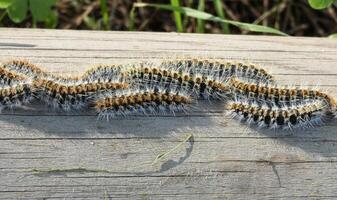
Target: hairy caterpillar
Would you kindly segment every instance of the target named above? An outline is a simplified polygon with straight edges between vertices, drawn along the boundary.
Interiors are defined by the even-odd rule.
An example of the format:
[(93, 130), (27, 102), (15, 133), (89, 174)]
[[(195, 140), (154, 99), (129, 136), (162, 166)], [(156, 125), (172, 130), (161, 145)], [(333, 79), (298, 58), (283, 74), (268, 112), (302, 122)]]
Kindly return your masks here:
[(182, 73), (193, 74), (199, 74), (202, 76), (210, 76), (216, 79), (218, 78), (222, 79), (234, 76), (255, 80), (259, 82), (265, 82), (270, 83), (274, 82), (273, 76), (267, 73), (267, 71), (261, 68), (254, 64), (251, 64), (240, 62), (229, 61), (217, 59), (211, 59), (203, 58), (205, 59), (191, 58), (185, 58), (181, 59), (169, 59), (165, 60), (160, 64), (160, 68), (170, 70), (178, 71)]
[(95, 108), (98, 113), (98, 119), (108, 119), (116, 117), (126, 116), (130, 114), (141, 114), (145, 115), (152, 114), (160, 114), (180, 112), (186, 112), (187, 105), (192, 103), (191, 97), (185, 94), (181, 90), (175, 89), (165, 89), (156, 86), (149, 88), (140, 88), (136, 89), (120, 90), (113, 93), (109, 92), (99, 96), (99, 97), (92, 102), (91, 106)]
[(20, 60), (12, 60), (2, 65), (3, 68), (6, 69), (12, 73), (15, 73), (19, 75), (28, 77), (31, 79), (42, 78), (51, 80), (62, 83), (67, 83), (71, 82), (75, 83), (79, 81), (79, 77), (75, 76), (69, 77), (65, 77), (58, 75), (50, 73), (33, 64), (29, 63), (28, 61)]
[(1, 111), (6, 108), (10, 108), (11, 109), (16, 108), (21, 106), (22, 104), (27, 103), (32, 99), (32, 93), (31, 95), (32, 90), (31, 85), (28, 83), (22, 83), (18, 84), (14, 84), (10, 86), (4, 86), (0, 88), (0, 111)]
[(197, 97), (208, 98), (223, 98), (229, 91), (229, 87), (222, 80), (218, 79), (211, 78), (206, 76), (202, 76), (199, 74), (191, 75), (187, 73), (182, 73), (178, 71), (170, 70), (163, 69), (159, 67), (147, 65), (136, 65), (128, 68), (128, 69), (124, 74), (124, 78), (127, 82), (131, 82), (137, 85), (146, 86), (159, 85), (165, 88), (175, 87), (182, 88), (192, 95)]
[(273, 77), (263, 69), (251, 64), (245, 64), (241, 62), (235, 62), (213, 59), (205, 59), (188, 58), (184, 59), (173, 59), (165, 60), (158, 64), (149, 62), (141, 63), (137, 65), (129, 66), (129, 70), (125, 72), (127, 79), (131, 79), (139, 82), (139, 84), (145, 84), (162, 83), (168, 85), (177, 85), (185, 88), (198, 97), (209, 98), (218, 98), (222, 99), (227, 97), (229, 92), (229, 88), (227, 84), (228, 79), (234, 76), (240, 77), (257, 82), (262, 82), (268, 84), (274, 82)]
[(241, 101), (227, 103), (227, 109), (231, 110), (234, 116), (249, 124), (255, 124), (260, 127), (283, 128), (287, 129), (287, 128), (291, 129), (300, 127), (304, 128), (318, 126), (322, 124), (323, 118), (327, 116), (327, 110), (328, 106), (326, 102), (321, 100), (315, 100), (305, 103), (303, 102), (296, 105), (279, 107), (277, 106), (272, 106), (265, 104), (261, 104), (254, 102), (249, 103), (247, 102), (239, 102)]
[(90, 97), (90, 95), (94, 94), (100, 91), (111, 90), (113, 91), (119, 89), (124, 89), (128, 87), (127, 83), (111, 82), (92, 82), (88, 83), (86, 82), (74, 84), (62, 84), (51, 80), (41, 79), (37, 79), (33, 81), (34, 92), (38, 97), (54, 108), (60, 108), (66, 111), (70, 111), (74, 109), (77, 110), (83, 108)]
[(327, 102), (329, 107), (333, 112), (336, 108), (337, 104), (335, 99), (329, 95), (323, 92), (316, 90), (301, 88), (297, 87), (279, 86), (273, 85), (275, 86), (269, 86), (265, 84), (259, 83), (245, 82), (233, 77), (228, 82), (234, 93), (238, 96), (244, 97), (249, 99), (253, 99), (271, 104), (272, 105), (287, 104), (300, 103), (307, 100), (321, 99)]

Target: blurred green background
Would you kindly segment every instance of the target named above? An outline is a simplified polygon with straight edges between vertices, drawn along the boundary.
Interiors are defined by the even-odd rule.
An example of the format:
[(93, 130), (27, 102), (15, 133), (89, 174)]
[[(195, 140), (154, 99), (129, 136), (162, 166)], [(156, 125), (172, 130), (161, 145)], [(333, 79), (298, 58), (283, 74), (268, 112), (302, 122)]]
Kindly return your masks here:
[(148, 31), (203, 33), (244, 34), (269, 34), (301, 36), (337, 37), (337, 0), (198, 0), (162, 0), (158, 1), (104, 0), (0, 0), (0, 27), (11, 27), (71, 29)]

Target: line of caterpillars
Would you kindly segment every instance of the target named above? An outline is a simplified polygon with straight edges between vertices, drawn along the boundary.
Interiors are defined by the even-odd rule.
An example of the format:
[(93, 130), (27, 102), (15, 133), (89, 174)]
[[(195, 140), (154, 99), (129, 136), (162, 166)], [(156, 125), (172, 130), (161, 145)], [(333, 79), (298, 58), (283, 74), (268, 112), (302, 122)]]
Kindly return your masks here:
[(314, 126), (321, 123), (325, 117), (336, 112), (337, 102), (329, 95), (321, 91), (307, 88), (284, 86), (277, 85), (273, 77), (264, 69), (252, 64), (214, 59), (183, 58), (164, 60), (160, 64), (148, 63), (142, 63), (126, 65), (109, 65), (92, 67), (81, 75), (74, 77), (66, 77), (47, 72), (36, 66), (25, 61), (15, 60), (5, 63), (0, 68), (0, 109), (19, 107), (24, 104), (28, 103), (33, 99), (41, 100), (51, 107), (70, 112), (77, 110), (96, 109), (99, 117), (108, 119), (118, 116), (125, 116), (131, 114), (149, 114), (187, 112), (190, 105), (200, 98), (207, 99), (218, 99), (226, 102), (226, 109), (230, 110), (233, 116), (249, 124), (256, 124), (262, 127), (277, 127), (288, 128)]

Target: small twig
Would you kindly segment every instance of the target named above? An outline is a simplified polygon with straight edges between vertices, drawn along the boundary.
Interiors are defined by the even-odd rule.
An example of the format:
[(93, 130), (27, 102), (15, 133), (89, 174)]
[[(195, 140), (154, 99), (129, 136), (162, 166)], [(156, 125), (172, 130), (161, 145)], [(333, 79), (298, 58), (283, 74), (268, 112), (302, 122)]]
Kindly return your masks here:
[(245, 0), (241, 0), (243, 4), (247, 6), (247, 7), (255, 17), (257, 17), (261, 15), (261, 14), (255, 7), (251, 6), (251, 1)]
[(224, 9), (226, 12), (226, 13), (230, 19), (237, 21), (240, 21), (239, 15), (238, 17), (235, 13), (236, 12), (234, 12), (227, 6), (225, 2), (223, 4)]
[[(265, 15), (267, 13), (273, 10), (272, 8), (270, 11), (268, 11), (268, 7), (269, 5), (268, 0), (264, 0), (263, 3), (263, 14), (261, 16)], [(262, 25), (267, 26), (268, 26), (268, 17), (263, 17), (261, 21), (262, 21)]]
[[(265, 23), (267, 18), (276, 12), (281, 12), (286, 6), (286, 1), (282, 1), (282, 2), (276, 5), (272, 8), (269, 10), (265, 12), (258, 18), (252, 23), (254, 24), (258, 24), (262, 22), (264, 26), (268, 25)], [(243, 34), (246, 34), (250, 31), (242, 31)]]
[(3, 19), (7, 14), (7, 10), (3, 11), (0, 15), (0, 23)]
[(336, 24), (337, 22), (337, 15), (334, 8), (332, 7), (328, 7), (327, 10), (327, 12), (331, 18), (335, 21)]
[(144, 28), (150, 23), (152, 19), (154, 19), (158, 12), (158, 9), (156, 9), (152, 15), (147, 19), (143, 21), (137, 30), (138, 31), (143, 31)]
[(168, 151), (164, 153), (159, 154), (152, 163), (152, 165), (153, 165), (162, 160), (166, 157), (172, 153), (176, 150), (180, 148), (181, 146), (187, 142), (192, 138), (193, 138), (193, 134), (189, 134), (183, 141)]
[[(265, 21), (269, 16), (278, 11), (279, 12), (280, 12), (286, 7), (285, 4), (286, 6), (286, 1), (282, 1), (282, 2), (276, 5), (271, 9), (270, 10), (265, 12), (258, 18), (252, 23), (254, 24), (258, 24), (262, 21)], [(262, 25), (266, 25), (268, 24), (264, 24)]]
[(319, 35), (322, 36), (324, 35), (324, 31), (319, 25), (317, 22), (317, 20), (316, 15), (315, 17), (306, 6), (302, 5), (301, 6), (303, 13), (307, 15), (307, 18), (310, 23), (311, 21), (311, 23), (314, 27)]
[(99, 3), (100, 2), (96, 1), (94, 2), (90, 5), (86, 7), (86, 9), (81, 15), (77, 17), (74, 21), (75, 26), (79, 26), (83, 21), (85, 17), (86, 17), (93, 11), (95, 7), (98, 7)]

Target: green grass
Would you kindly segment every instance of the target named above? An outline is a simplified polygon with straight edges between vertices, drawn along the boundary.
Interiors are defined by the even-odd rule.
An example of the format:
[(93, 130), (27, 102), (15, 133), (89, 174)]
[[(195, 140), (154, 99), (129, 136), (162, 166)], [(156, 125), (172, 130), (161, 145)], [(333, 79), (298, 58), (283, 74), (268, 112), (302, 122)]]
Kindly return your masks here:
[[(225, 13), (224, 15), (223, 5), (221, 1), (222, 0), (213, 0), (214, 2), (214, 6), (218, 17), (222, 18), (220, 19), (225, 19)], [(221, 23), (223, 33), (226, 34), (230, 34), (230, 30), (228, 24), (229, 23)]]
[[(197, 19), (197, 21), (196, 32), (200, 33), (204, 33), (205, 32), (204, 28), (205, 24), (204, 26), (204, 20), (200, 19)], [(200, 11), (204, 11), (205, 9), (205, 0), (199, 0), (198, 9)]]
[[(182, 20), (181, 13), (176, 11), (172, 12), (174, 13), (175, 22), (176, 24), (177, 32), (184, 32)], [(178, 0), (171, 0), (171, 5), (175, 7), (179, 7), (180, 5), (180, 1)]]
[[(151, 7), (159, 9), (167, 10), (180, 13), (193, 18), (204, 20), (212, 21), (216, 22), (229, 24), (237, 27), (241, 29), (246, 30), (253, 32), (257, 32), (274, 34), (279, 35), (288, 36), (287, 34), (273, 28), (265, 26), (246, 23), (240, 22), (235, 21), (221, 18), (208, 13), (187, 7), (178, 7), (165, 4), (160, 4), (140, 3), (134, 3), (133, 6), (132, 12), (135, 12), (135, 8)], [(134, 18), (135, 14), (131, 12), (130, 17), (133, 17), (132, 21), (134, 22)]]
[(107, 1), (105, 0), (100, 0), (100, 10), (102, 17), (103, 27), (104, 25), (105, 30), (109, 30), (110, 28), (110, 23), (108, 10), (107, 5)]

